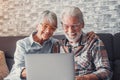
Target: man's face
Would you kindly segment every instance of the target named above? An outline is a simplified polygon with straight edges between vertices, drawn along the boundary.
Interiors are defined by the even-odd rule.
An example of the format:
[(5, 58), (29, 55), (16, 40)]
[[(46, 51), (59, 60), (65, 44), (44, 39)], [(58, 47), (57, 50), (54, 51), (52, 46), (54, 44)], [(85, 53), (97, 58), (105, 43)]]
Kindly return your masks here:
[(84, 24), (83, 23), (79, 23), (81, 22), (77, 19), (79, 18), (68, 16), (63, 18), (62, 26), (66, 36), (67, 37), (69, 41), (74, 42), (76, 42), (79, 38), (81, 34), (81, 30), (84, 26)]
[(38, 33), (37, 33), (39, 38), (44, 39), (42, 40), (46, 40), (50, 38), (53, 34), (56, 29), (56, 27), (51, 24), (47, 21), (42, 22), (44, 23), (39, 23), (41, 24), (37, 26), (37, 29)]

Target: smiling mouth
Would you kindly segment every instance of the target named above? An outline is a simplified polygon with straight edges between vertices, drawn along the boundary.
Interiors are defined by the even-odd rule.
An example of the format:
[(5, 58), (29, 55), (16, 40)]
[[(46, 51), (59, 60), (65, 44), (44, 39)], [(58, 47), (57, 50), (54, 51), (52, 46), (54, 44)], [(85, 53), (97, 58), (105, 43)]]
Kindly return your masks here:
[(46, 37), (50, 37), (50, 34), (46, 33), (44, 33), (45, 38)]
[(68, 35), (72, 36), (75, 36), (77, 34), (75, 33), (73, 33)]

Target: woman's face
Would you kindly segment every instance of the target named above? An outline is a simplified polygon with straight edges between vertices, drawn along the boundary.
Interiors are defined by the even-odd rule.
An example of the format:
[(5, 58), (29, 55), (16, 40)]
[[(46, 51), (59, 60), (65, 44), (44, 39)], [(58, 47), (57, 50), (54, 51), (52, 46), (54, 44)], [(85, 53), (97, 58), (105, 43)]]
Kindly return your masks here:
[(40, 39), (45, 40), (49, 39), (53, 34), (55, 32), (56, 28), (52, 23), (51, 25), (48, 21), (44, 20), (46, 21), (42, 21), (44, 22), (42, 23), (41, 24), (37, 26), (37, 32), (38, 30), (37, 34)]

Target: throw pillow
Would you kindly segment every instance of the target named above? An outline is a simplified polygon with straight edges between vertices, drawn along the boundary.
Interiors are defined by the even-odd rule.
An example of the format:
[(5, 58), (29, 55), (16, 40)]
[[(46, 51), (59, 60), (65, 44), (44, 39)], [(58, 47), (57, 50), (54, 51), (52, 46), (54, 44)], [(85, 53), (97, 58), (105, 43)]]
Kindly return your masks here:
[(4, 80), (2, 79), (7, 76), (9, 72), (6, 62), (5, 56), (3, 51), (0, 50), (0, 80)]

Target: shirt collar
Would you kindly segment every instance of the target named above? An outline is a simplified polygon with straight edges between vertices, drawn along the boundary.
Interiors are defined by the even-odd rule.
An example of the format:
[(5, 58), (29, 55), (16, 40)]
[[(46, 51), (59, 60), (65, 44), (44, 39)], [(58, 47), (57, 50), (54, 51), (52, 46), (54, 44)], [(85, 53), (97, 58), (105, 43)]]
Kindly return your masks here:
[[(35, 43), (36, 43), (42, 46), (42, 45), (35, 41), (34, 42), (33, 35), (34, 35), (38, 32), (34, 32), (28, 37), (30, 38), (30, 42), (31, 46)], [(43, 43), (43, 45), (50, 41), (51, 39), (51, 37)]]
[(82, 32), (82, 36), (80, 44), (83, 45), (85, 45), (87, 42), (88, 41), (87, 36), (84, 32)]
[[(83, 47), (87, 42), (87, 36), (83, 31), (80, 36), (80, 42), (78, 42), (79, 45), (78, 46), (82, 45)], [(67, 38), (65, 41), (65, 46), (68, 46), (69, 45), (68, 40)]]

